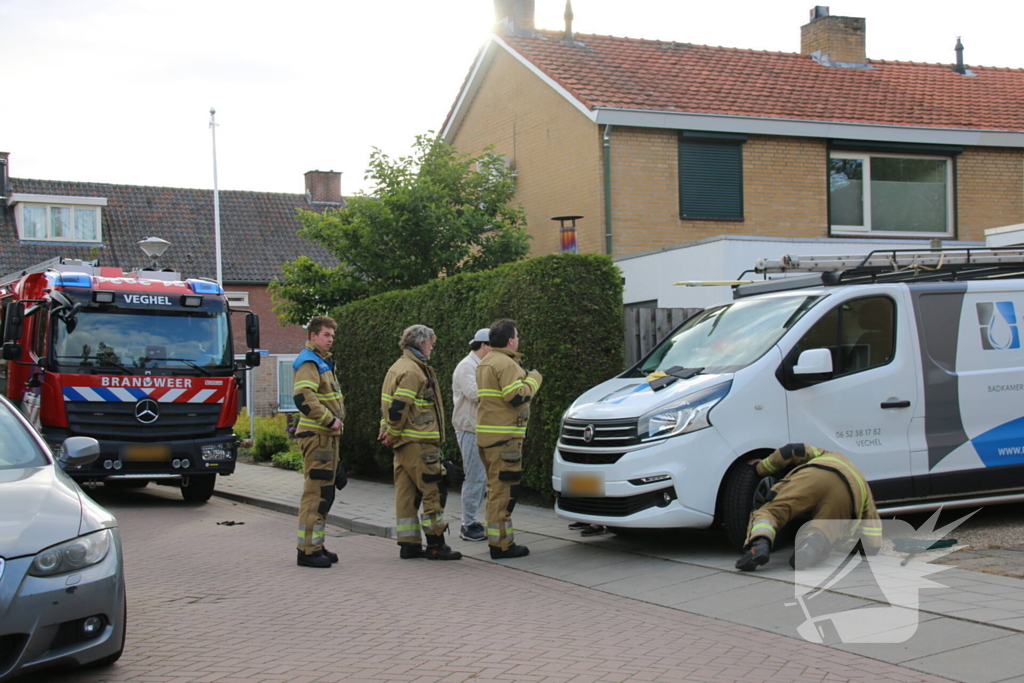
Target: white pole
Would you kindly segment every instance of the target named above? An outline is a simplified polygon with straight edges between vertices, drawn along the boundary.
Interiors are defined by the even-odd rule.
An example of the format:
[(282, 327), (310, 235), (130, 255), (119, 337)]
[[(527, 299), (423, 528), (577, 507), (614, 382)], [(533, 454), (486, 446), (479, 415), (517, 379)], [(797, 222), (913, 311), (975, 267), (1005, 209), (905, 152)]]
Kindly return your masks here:
[(219, 195), (217, 177), (216, 146), (216, 134), (215, 109), (211, 107), (210, 112), (210, 127), (212, 132), (213, 148), (214, 208), (215, 240), (216, 276), (216, 281), (223, 285), (221, 249), (220, 214), (219, 205)]

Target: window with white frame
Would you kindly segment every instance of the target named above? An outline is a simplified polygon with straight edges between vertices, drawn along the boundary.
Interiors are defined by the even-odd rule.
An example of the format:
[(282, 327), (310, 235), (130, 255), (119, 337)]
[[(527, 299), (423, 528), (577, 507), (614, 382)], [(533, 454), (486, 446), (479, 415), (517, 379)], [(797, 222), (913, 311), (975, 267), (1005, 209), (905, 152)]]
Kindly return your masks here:
[(249, 307), (249, 293), (241, 291), (226, 291), (225, 294), (227, 301), (234, 307)]
[(297, 410), (294, 402), (294, 373), (292, 365), (297, 355), (291, 355), (289, 356), (277, 356), (278, 409), (281, 412), (294, 412)]
[(883, 233), (887, 236), (950, 236), (953, 232), (952, 158), (937, 156), (919, 156), (831, 151), (829, 162), (830, 224), (833, 233)]
[(26, 195), (14, 193), (10, 198), (15, 210), (15, 217), (20, 239), (71, 242), (84, 242), (99, 243), (102, 239), (101, 207), (107, 204), (106, 198), (90, 197), (61, 197), (42, 195)]

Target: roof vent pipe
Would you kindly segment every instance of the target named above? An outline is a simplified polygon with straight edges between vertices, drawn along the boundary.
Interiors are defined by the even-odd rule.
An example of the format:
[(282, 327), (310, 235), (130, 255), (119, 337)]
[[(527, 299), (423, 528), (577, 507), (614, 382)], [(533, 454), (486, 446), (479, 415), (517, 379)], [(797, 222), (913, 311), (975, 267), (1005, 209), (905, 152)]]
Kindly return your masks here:
[(955, 50), (957, 54), (956, 64), (953, 70), (957, 73), (962, 75), (966, 73), (963, 57), (963, 52), (964, 48), (958, 35)]
[(572, 28), (572, 22), (574, 17), (571, 5), (571, 0), (567, 0), (566, 3), (564, 16), (565, 22), (565, 26), (564, 41), (571, 46), (575, 42)]

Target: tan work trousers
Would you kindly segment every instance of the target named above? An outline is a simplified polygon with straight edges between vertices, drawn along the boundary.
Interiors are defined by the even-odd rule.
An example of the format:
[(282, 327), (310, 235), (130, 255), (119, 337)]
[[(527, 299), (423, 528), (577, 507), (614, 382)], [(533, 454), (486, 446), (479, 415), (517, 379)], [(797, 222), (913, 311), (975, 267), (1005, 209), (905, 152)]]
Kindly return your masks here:
[(506, 550), (514, 544), (514, 532), (511, 515), (520, 494), (520, 486), (522, 467), (522, 439), (512, 439), (506, 442), (487, 447), (479, 447), (480, 454), (485, 466), (487, 477), (486, 527), (489, 546)]
[(441, 453), (436, 444), (410, 442), (395, 450), (393, 460), (395, 491), (396, 531), (398, 544), (421, 545), (421, 531), (428, 536), (441, 536), (447, 527), (444, 517), (444, 503), (439, 486), (442, 478)]
[(328, 434), (316, 434), (297, 439), (304, 457), (304, 486), (299, 506), (298, 541), (297, 548), (309, 555), (323, 548), (326, 517), (333, 504), (335, 496), (335, 479), (339, 457), (339, 447), (340, 437)]
[(800, 528), (800, 537), (813, 531), (821, 531), (832, 545), (845, 538), (860, 517), (855, 513), (851, 494), (843, 478), (837, 473), (817, 467), (805, 467), (797, 470), (776, 484), (772, 489), (774, 496), (760, 508), (752, 512), (748, 532), (747, 545), (754, 537), (764, 536), (774, 545), (775, 534), (793, 519), (800, 516), (809, 515), (814, 519)]

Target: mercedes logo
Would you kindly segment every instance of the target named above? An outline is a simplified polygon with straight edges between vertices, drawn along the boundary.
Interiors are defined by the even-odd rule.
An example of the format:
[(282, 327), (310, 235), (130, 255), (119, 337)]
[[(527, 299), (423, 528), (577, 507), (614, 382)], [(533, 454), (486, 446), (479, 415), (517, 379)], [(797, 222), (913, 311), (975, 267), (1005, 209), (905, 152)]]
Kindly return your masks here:
[(135, 406), (134, 413), (137, 420), (144, 424), (150, 424), (157, 420), (159, 416), (159, 405), (156, 400), (149, 398), (143, 398)]
[(595, 430), (594, 425), (588, 424), (583, 431), (583, 438), (584, 442), (589, 444), (594, 438)]

